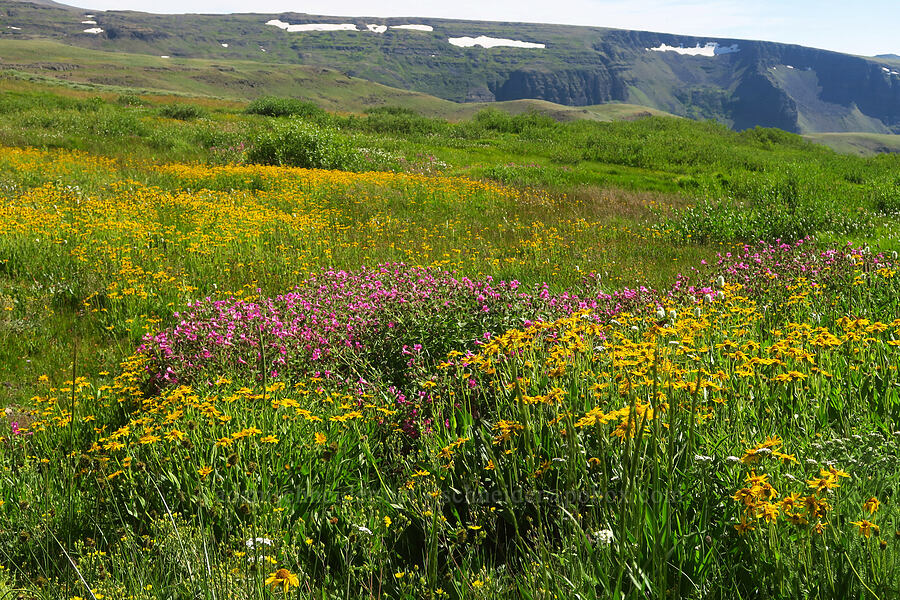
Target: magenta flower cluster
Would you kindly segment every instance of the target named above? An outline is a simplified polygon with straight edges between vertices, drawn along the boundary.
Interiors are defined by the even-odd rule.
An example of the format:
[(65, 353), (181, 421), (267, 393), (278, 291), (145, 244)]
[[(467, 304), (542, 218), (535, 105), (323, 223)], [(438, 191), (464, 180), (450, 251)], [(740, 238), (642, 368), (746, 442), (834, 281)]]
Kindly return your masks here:
[(388, 264), (356, 271), (324, 270), (285, 295), (251, 301), (234, 298), (200, 300), (174, 316), (177, 324), (146, 338), (139, 351), (149, 358), (149, 377), (160, 386), (189, 382), (213, 382), (221, 375), (256, 376), (257, 380), (275, 378), (298, 379), (305, 376), (338, 377), (350, 383), (380, 378), (402, 388), (411, 375), (444, 358), (449, 351), (471, 349), (493, 334), (541, 320), (549, 320), (583, 309), (592, 309), (595, 320), (609, 319), (623, 311), (654, 313), (664, 295), (689, 303), (712, 301), (725, 281), (741, 284), (749, 295), (788, 289), (802, 277), (814, 285), (824, 285), (836, 277), (847, 278), (861, 261), (871, 269), (890, 264), (881, 256), (850, 246), (837, 250), (818, 251), (808, 239), (793, 244), (761, 243), (720, 255), (717, 261), (678, 278), (671, 289), (659, 292), (644, 287), (605, 293), (597, 276), (589, 276), (571, 289), (555, 293), (546, 282), (526, 290), (518, 281), (474, 280), (437, 269)]

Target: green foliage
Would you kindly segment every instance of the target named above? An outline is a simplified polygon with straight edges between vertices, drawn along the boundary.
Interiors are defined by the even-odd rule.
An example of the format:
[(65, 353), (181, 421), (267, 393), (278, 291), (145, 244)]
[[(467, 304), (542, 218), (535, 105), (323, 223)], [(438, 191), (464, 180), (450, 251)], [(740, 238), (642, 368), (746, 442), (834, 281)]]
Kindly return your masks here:
[(347, 127), (354, 129), (379, 134), (411, 136), (424, 136), (447, 132), (451, 127), (449, 123), (443, 120), (430, 118), (419, 115), (412, 110), (399, 107), (380, 107), (370, 111), (362, 118), (350, 117), (347, 121)]
[(266, 96), (253, 101), (246, 107), (246, 113), (274, 117), (301, 117), (307, 120), (322, 121), (327, 120), (328, 115), (325, 111), (312, 102), (304, 101), (298, 99), (273, 96)]
[(250, 163), (310, 168), (349, 170), (357, 170), (361, 165), (361, 159), (350, 140), (334, 131), (304, 120), (294, 119), (288, 121), (274, 124), (256, 135), (245, 156)]
[(882, 214), (893, 215), (900, 214), (900, 177), (896, 176), (894, 177), (884, 177), (874, 181), (869, 184), (868, 189), (872, 199), (873, 207)]
[[(900, 156), (859, 157), (837, 154), (791, 133), (760, 127), (737, 133), (717, 123), (651, 116), (628, 121), (600, 122), (583, 120), (563, 123), (534, 112), (512, 115), (493, 108), (476, 113), (473, 118), (456, 123), (424, 116), (408, 108), (390, 105), (373, 108), (364, 115), (337, 116), (298, 99), (269, 96), (256, 100), (239, 113), (231, 109), (212, 112), (189, 100), (160, 107), (143, 106), (139, 97), (126, 94), (106, 100), (96, 97), (74, 97), (33, 89), (0, 95), (0, 142), (79, 149), (125, 156), (141, 154), (154, 160), (198, 161), (219, 164), (249, 161), (358, 170), (410, 171), (424, 174), (459, 173), (488, 178), (508, 185), (552, 189), (556, 192), (578, 195), (582, 190), (611, 188), (672, 195), (669, 205), (693, 207), (661, 210), (659, 231), (680, 240), (725, 242), (780, 237), (788, 239), (810, 235), (847, 236), (898, 212), (896, 174), (900, 169)], [(289, 118), (307, 124), (284, 124)]]
[(162, 105), (159, 109), (159, 114), (163, 117), (187, 121), (200, 118), (206, 116), (206, 111), (196, 104), (178, 103), (174, 103)]
[(120, 94), (115, 101), (118, 104), (122, 106), (139, 107), (145, 106), (148, 104), (138, 96), (134, 94)]
[(409, 108), (400, 106), (387, 105), (373, 108), (365, 111), (365, 115), (380, 115), (403, 116), (412, 117), (421, 116), (419, 113)]
[[(661, 118), (618, 123), (560, 123), (532, 114), (514, 116), (488, 111), (460, 124), (431, 119), (391, 106), (361, 116), (299, 119), (214, 111), (198, 122), (174, 119), (127, 97), (103, 99), (46, 94), (0, 94), (0, 142), (80, 149), (126, 158), (118, 163), (80, 154), (58, 162), (0, 154), (0, 197), (7, 201), (0, 257), (0, 405), (11, 409), (0, 421), (0, 565), (0, 596), (179, 598), (353, 597), (418, 598), (721, 598), (836, 598), (892, 597), (898, 577), (896, 530), (898, 389), (895, 333), (871, 322), (896, 319), (899, 277), (855, 256), (838, 278), (796, 289), (779, 278), (761, 292), (749, 284), (725, 300), (673, 297), (669, 324), (651, 309), (593, 333), (581, 315), (562, 328), (538, 326), (491, 350), (484, 335), (549, 317), (557, 290), (591, 298), (621, 286), (666, 281), (733, 241), (831, 235), (898, 246), (898, 157), (861, 158), (838, 155), (775, 129), (735, 133), (715, 124)], [(391, 261), (441, 264), (473, 280), (525, 282), (514, 295), (470, 299), (449, 309), (439, 295), (424, 303), (392, 305), (373, 314), (374, 332), (352, 332), (370, 351), (336, 370), (286, 386), (265, 367), (280, 356), (277, 344), (261, 352), (258, 379), (227, 359), (193, 388), (171, 387), (164, 398), (145, 386), (143, 365), (119, 366), (148, 333), (182, 322), (195, 299), (258, 301), (295, 286), (318, 267), (352, 268)], [(769, 458), (755, 465), (786, 497), (829, 464), (853, 473), (830, 497), (834, 508), (824, 538), (807, 526), (753, 519), (756, 529), (741, 537), (735, 529), (742, 509), (731, 497), (753, 469), (730, 456), (769, 436), (780, 436), (799, 464)], [(157, 165), (175, 160), (224, 164), (244, 161), (337, 169), (396, 168), (422, 173), (421, 164), (535, 190), (454, 188), (456, 178), (356, 179), (339, 173), (328, 184), (313, 183), (326, 173), (272, 174), (270, 169)], [(639, 401), (666, 402), (656, 418), (631, 424), (636, 437), (626, 440), (609, 435), (616, 422), (574, 425), (588, 411), (635, 407)], [(158, 219), (146, 229), (118, 211), (150, 196)], [(291, 568), (303, 586), (286, 594), (263, 583), (276, 568)], [(51, 429), (14, 436), (10, 423), (27, 426), (36, 401)], [(882, 538), (863, 539), (849, 521), (867, 517), (883, 526)], [(93, 445), (132, 421), (127, 448)], [(821, 326), (842, 336), (840, 348), (815, 347)], [(545, 280), (548, 303), (527, 304), (524, 291)], [(58, 224), (74, 234), (17, 231)], [(871, 495), (885, 503), (874, 517), (862, 508)], [(487, 363), (449, 352), (483, 349)], [(118, 237), (113, 226), (89, 227), (108, 217), (131, 237)], [(776, 382), (796, 365), (804, 380)], [(705, 273), (693, 283), (726, 290)], [(399, 424), (422, 426), (420, 438), (405, 434)], [(400, 420), (409, 404), (423, 411), (408, 422)], [(52, 209), (33, 218), (41, 195)], [(736, 376), (748, 364), (758, 365), (752, 376)], [(396, 290), (372, 285), (373, 298)], [(804, 262), (784, 261), (804, 277)], [(656, 218), (643, 206), (662, 205)]]
[(520, 134), (539, 129), (555, 129), (560, 125), (552, 118), (534, 111), (516, 115), (512, 115), (507, 112), (492, 108), (488, 108), (476, 113), (472, 120), (473, 124), (481, 128), (485, 131)]

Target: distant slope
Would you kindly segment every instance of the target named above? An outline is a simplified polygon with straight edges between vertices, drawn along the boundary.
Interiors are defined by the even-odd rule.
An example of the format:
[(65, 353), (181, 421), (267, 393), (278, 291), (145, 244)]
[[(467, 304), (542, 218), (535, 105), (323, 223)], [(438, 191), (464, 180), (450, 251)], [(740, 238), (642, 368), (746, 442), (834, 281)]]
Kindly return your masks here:
[(328, 110), (360, 113), (379, 106), (398, 106), (411, 109), (424, 115), (454, 120), (468, 117), (489, 106), (517, 114), (534, 110), (561, 120), (587, 119), (603, 121), (629, 119), (666, 113), (642, 106), (617, 103), (597, 106), (571, 107), (538, 100), (519, 100), (491, 103), (457, 103), (421, 93), (402, 90), (346, 75), (333, 70), (299, 65), (274, 65), (248, 61), (163, 58), (139, 54), (100, 51), (74, 47), (53, 41), (34, 39), (10, 40), (0, 38), (0, 69), (10, 76), (66, 85), (93, 85), (99, 91), (146, 93), (170, 93), (245, 101), (264, 95), (289, 96), (311, 101)]
[[(0, 39), (50, 38), (71, 45), (100, 50), (218, 61), (251, 61), (281, 70), (283, 63), (333, 69), (354, 77), (462, 103), (536, 99), (577, 107), (616, 102), (643, 105), (690, 118), (715, 119), (737, 129), (768, 125), (795, 132), (852, 131), (900, 134), (900, 67), (895, 60), (853, 56), (787, 44), (587, 27), (518, 23), (497, 23), (436, 19), (385, 19), (317, 16), (296, 13), (212, 15), (160, 15), (122, 11), (92, 11), (9, 0), (0, 0), (0, 11), (5, 17)], [(467, 48), (451, 45), (450, 38), (480, 36), (544, 44), (544, 48)], [(346, 22), (356, 31), (307, 32), (287, 31), (283, 26)], [(390, 28), (410, 24), (428, 25), (433, 31), (415, 31)], [(380, 34), (366, 29), (369, 25), (388, 28)], [(283, 27), (265, 24), (276, 19)], [(209, 77), (218, 80), (220, 75), (210, 71)]]
[(817, 143), (823, 144), (838, 152), (863, 156), (869, 156), (881, 153), (900, 153), (900, 135), (894, 135), (863, 133), (819, 133), (804, 135), (805, 138)]

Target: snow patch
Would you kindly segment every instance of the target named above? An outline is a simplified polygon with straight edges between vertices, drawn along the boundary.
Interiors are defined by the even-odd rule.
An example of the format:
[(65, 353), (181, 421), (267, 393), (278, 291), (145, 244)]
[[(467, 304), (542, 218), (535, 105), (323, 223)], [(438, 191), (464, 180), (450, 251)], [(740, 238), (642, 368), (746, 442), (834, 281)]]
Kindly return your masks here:
[(85, 29), (83, 31), (84, 33), (93, 34), (99, 34), (103, 32), (104, 31), (102, 28), (98, 27), (93, 27), (95, 28), (91, 28)]
[(7, 26), (8, 29), (15, 30), (21, 30), (21, 28), (20, 27), (12, 26)]
[(795, 67), (791, 65), (784, 65), (789, 69), (794, 69)]
[(167, 59), (171, 58), (170, 57), (169, 55), (161, 55), (160, 58)]
[(682, 55), (712, 57), (718, 55), (735, 53), (740, 51), (738, 44), (733, 44), (729, 46), (722, 46), (716, 42), (709, 42), (704, 46), (700, 46), (699, 42), (696, 47), (690, 47), (686, 48), (682, 46), (675, 47), (664, 44), (654, 48), (646, 48), (647, 51), (666, 52), (675, 52)]
[(95, 25), (98, 23), (94, 20), (84, 20), (80, 22), (82, 23), (80, 24)]
[(390, 26), (391, 29), (410, 30), (427, 32), (431, 32), (434, 30), (432, 26), (421, 24), (406, 24), (402, 25)]
[(220, 45), (224, 48), (228, 48), (229, 46), (229, 44), (227, 43), (221, 43)]
[(95, 15), (91, 14), (85, 14), (84, 17), (86, 19), (91, 19), (95, 18)]
[(524, 41), (483, 36), (475, 38), (469, 37), (449, 38), (448, 42), (452, 45), (459, 47), (468, 47), (481, 46), (482, 48), (509, 47), (537, 49), (542, 49), (547, 46), (542, 43), (524, 42)]
[(383, 33), (387, 31), (387, 26), (383, 25), (372, 24), (368, 24), (367, 27), (368, 30), (375, 33)]
[(266, 22), (266, 25), (274, 26), (289, 32), (335, 31), (358, 31), (356, 25), (347, 23), (343, 24), (318, 23), (300, 24), (290, 24), (276, 19)]

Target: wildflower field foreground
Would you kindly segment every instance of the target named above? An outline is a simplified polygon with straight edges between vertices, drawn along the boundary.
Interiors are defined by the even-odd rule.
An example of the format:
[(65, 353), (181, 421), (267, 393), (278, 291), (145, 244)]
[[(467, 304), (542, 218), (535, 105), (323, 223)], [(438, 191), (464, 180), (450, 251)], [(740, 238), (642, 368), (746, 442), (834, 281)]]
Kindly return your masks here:
[[(0, 347), (5, 417), (0, 434), (0, 598), (46, 599), (467, 598), (900, 598), (900, 283), (896, 253), (844, 241), (774, 240), (728, 245), (688, 244), (662, 222), (614, 219), (584, 198), (457, 177), (236, 165), (208, 166), (116, 160), (75, 151), (2, 148), (0, 155)], [(891, 232), (897, 220), (882, 214), (881, 226)]]

